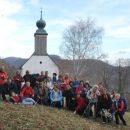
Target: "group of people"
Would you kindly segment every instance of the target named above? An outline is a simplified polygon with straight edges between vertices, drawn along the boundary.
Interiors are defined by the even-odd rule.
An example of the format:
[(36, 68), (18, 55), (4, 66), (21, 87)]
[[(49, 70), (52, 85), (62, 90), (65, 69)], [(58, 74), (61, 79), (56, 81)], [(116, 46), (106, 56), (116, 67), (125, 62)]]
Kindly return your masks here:
[(114, 91), (108, 93), (106, 88), (104, 87), (102, 83), (100, 83), (96, 85), (91, 86), (89, 81), (78, 80), (76, 77), (74, 79), (67, 74), (67, 72), (63, 77), (62, 75), (56, 76), (58, 75), (54, 72), (52, 77), (51, 79), (48, 75), (48, 71), (43, 72), (42, 70), (40, 74), (33, 74), (33, 75), (29, 73), (29, 70), (27, 70), (23, 78), (18, 70), (12, 79), (8, 79), (8, 76), (4, 69), (3, 65), (0, 69), (0, 95), (2, 95), (2, 99), (7, 102), (6, 95), (8, 93), (10, 97), (8, 102), (16, 104), (33, 105), (38, 104), (45, 105), (60, 108), (65, 108), (74, 112), (74, 114), (78, 114), (84, 116), (88, 118), (92, 117), (97, 118), (101, 118), (103, 122), (103, 123), (112, 122), (114, 115), (115, 117), (116, 124), (119, 124), (119, 119), (122, 121), (123, 125), (126, 125), (126, 122), (123, 116), (124, 116), (126, 110), (126, 106), (124, 100), (124, 99), (119, 93), (115, 93)]

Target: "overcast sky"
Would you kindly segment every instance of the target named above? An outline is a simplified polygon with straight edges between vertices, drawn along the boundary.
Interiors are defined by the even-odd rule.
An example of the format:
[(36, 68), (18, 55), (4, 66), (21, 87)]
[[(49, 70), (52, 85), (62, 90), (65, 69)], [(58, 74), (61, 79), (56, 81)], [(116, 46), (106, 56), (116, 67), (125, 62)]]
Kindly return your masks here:
[(46, 22), (46, 28), (45, 28), (48, 33), (48, 54), (55, 54), (60, 55), (59, 48), (62, 42), (62, 34), (66, 27), (74, 23), (75, 20), (81, 19), (86, 19), (90, 17), (96, 20), (96, 25), (104, 28), (105, 32), (103, 37), (103, 41), (102, 50), (104, 53), (108, 55), (109, 60), (115, 60), (118, 58), (130, 58), (130, 0), (0, 0), (0, 55), (2, 58), (12, 56), (25, 58), (29, 58), (34, 51), (34, 34), (37, 28), (36, 25), (36, 21), (40, 19), (40, 9), (43, 8), (43, 18)]

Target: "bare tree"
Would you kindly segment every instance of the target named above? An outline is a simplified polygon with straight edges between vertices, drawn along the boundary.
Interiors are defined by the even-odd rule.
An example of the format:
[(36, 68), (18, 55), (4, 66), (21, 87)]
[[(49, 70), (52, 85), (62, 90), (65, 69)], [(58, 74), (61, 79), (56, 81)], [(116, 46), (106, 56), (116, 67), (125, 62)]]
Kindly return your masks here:
[(86, 20), (80, 20), (76, 21), (74, 25), (72, 25), (66, 29), (64, 33), (63, 34), (63, 42), (61, 47), (62, 47), (61, 49), (64, 55), (67, 59), (72, 60), (73, 64), (73, 76), (79, 77), (85, 70), (86, 66), (86, 59), (91, 58), (96, 58), (96, 59), (101, 57), (100, 53), (100, 49), (99, 48), (102, 42), (102, 35), (103, 29), (95, 25), (95, 21), (89, 18), (85, 21)]

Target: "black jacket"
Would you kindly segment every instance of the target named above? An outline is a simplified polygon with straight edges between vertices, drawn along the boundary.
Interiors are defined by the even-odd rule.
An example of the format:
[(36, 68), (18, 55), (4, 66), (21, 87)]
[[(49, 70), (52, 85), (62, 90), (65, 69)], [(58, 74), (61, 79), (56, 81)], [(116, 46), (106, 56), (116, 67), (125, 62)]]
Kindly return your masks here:
[(101, 109), (111, 109), (112, 107), (112, 101), (110, 95), (108, 94), (104, 95), (106, 94), (104, 94), (100, 96), (99, 99), (99, 105)]

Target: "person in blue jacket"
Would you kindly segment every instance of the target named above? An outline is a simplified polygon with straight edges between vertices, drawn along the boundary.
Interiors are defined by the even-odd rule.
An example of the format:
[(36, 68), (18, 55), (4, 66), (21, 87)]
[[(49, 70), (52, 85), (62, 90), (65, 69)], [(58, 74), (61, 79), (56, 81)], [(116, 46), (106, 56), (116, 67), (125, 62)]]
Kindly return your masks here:
[(61, 108), (62, 104), (62, 92), (59, 88), (57, 83), (55, 83), (54, 86), (53, 90), (50, 92), (50, 96), (51, 104), (54, 108), (55, 107)]

